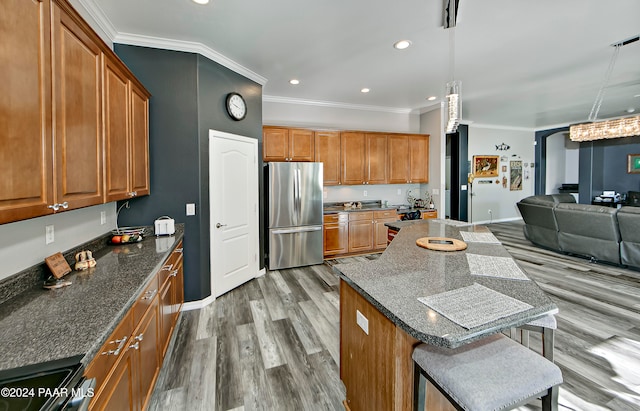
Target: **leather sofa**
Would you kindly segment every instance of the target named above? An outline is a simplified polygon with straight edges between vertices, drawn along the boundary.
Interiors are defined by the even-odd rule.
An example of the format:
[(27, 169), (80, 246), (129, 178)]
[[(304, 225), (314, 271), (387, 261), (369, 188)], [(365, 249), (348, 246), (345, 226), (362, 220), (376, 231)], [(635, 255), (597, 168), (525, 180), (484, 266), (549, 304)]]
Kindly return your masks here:
[(517, 205), (525, 223), (524, 230), (525, 237), (536, 245), (553, 250), (615, 264), (640, 268), (640, 207), (624, 207), (620, 209), (595, 205), (576, 204), (574, 197), (569, 194), (535, 195), (521, 200)]

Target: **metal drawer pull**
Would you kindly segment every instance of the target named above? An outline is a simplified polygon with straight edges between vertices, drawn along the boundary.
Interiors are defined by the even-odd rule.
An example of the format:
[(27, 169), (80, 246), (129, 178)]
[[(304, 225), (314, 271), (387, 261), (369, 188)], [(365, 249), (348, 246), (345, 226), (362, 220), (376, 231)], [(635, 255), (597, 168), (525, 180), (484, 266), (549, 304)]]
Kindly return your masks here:
[(136, 350), (140, 349), (139, 348), (139, 341), (138, 341), (128, 347)]
[(179, 253), (181, 253), (182, 255), (183, 251), (183, 248), (176, 248), (174, 251), (174, 252)]
[(144, 333), (143, 333), (139, 334), (139, 335), (135, 337), (135, 340), (139, 341), (143, 341)]
[(106, 351), (101, 353), (101, 355), (111, 355), (118, 356), (121, 351), (129, 336), (125, 336), (121, 339), (117, 339), (114, 341), (109, 342), (109, 344), (116, 344), (117, 342), (118, 346), (117, 349), (113, 350)]
[(150, 300), (154, 297), (158, 290), (156, 289), (154, 290), (145, 292), (144, 296), (140, 299), (145, 300)]
[(164, 266), (163, 266), (161, 270), (163, 270), (168, 271), (172, 269), (173, 265), (174, 264), (168, 264)]
[(177, 269), (173, 271), (170, 274), (171, 277), (176, 277), (178, 273), (179, 270)]

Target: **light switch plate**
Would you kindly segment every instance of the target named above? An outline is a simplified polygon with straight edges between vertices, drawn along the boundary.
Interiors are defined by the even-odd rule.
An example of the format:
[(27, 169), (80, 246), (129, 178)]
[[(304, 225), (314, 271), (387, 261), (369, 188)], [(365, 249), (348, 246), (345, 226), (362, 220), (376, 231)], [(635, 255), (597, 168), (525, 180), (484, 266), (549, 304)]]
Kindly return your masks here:
[(102, 225), (106, 224), (106, 211), (101, 211), (100, 216), (100, 224)]
[(461, 185), (461, 191), (467, 191), (467, 185)]
[(54, 225), (47, 225), (45, 228), (45, 242), (46, 244), (50, 244), (54, 242), (55, 238), (54, 233)]
[(356, 320), (359, 327), (368, 335), (369, 335), (368, 326), (368, 319), (358, 310), (356, 310)]
[(195, 205), (194, 203), (189, 203), (187, 204), (186, 205), (186, 215), (188, 216), (192, 216), (196, 214), (196, 210)]

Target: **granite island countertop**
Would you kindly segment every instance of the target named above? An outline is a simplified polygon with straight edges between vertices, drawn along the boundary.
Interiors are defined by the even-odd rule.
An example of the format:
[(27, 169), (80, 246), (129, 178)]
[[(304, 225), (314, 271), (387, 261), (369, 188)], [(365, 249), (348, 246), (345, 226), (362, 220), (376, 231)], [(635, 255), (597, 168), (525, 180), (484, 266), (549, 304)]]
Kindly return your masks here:
[[(402, 330), (418, 340), (434, 345), (454, 348), (500, 331), (521, 325), (548, 314), (557, 312), (557, 307), (534, 281), (510, 279), (472, 275), (467, 262), (467, 253), (512, 258), (502, 244), (467, 242), (468, 247), (465, 251), (445, 252), (427, 250), (416, 245), (416, 239), (423, 237), (446, 237), (462, 240), (461, 231), (488, 232), (488, 228), (480, 226), (466, 226), (458, 227), (447, 224), (445, 220), (414, 220), (386, 224), (401, 230), (378, 260), (334, 265), (334, 269), (342, 279)], [(474, 285), (474, 282), (531, 305), (530, 309), (468, 329), (461, 326), (419, 301), (418, 297), (425, 297)]]
[(87, 365), (133, 304), (140, 293), (162, 267), (163, 263), (183, 237), (184, 226), (176, 224), (176, 234), (170, 237), (147, 237), (139, 243), (105, 247), (93, 253), (97, 266), (86, 271), (74, 271), (63, 278), (70, 280), (72, 285), (54, 290), (46, 290), (36, 286), (0, 304), (0, 371), (40, 363), (76, 356), (83, 356), (82, 363)]

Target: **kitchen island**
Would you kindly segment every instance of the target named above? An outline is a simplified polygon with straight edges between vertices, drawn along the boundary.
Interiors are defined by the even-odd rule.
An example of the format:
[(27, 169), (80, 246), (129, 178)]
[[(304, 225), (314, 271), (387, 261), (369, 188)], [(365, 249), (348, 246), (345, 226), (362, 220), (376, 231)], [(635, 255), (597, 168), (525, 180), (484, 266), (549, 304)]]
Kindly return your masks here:
[[(557, 311), (557, 307), (539, 287), (522, 273), (521, 278), (508, 278), (471, 274), (469, 261), (478, 256), (500, 257), (517, 265), (503, 246), (495, 242), (467, 242), (467, 249), (463, 251), (447, 252), (427, 250), (416, 245), (416, 240), (423, 237), (444, 237), (462, 240), (462, 232), (491, 235), (486, 227), (459, 226), (448, 220), (418, 220), (388, 223), (390, 227), (398, 229), (399, 233), (379, 259), (361, 263), (339, 264), (334, 267), (341, 279), (340, 292), (341, 321), (340, 330), (341, 352), (340, 376), (346, 387), (346, 407), (352, 411), (378, 409), (383, 410), (411, 410), (413, 398), (413, 364), (411, 358), (413, 347), (421, 342), (445, 347), (454, 348), (506, 329), (512, 328)], [(439, 312), (417, 299), (434, 296), (471, 286), (486, 288), (505, 297), (528, 305), (526, 309), (498, 318), (482, 318), (483, 309), (476, 310), (478, 326), (465, 327)], [(449, 409), (450, 405), (442, 397), (436, 409)], [(433, 389), (426, 389), (430, 397)], [(494, 302), (487, 300), (487, 306)]]

